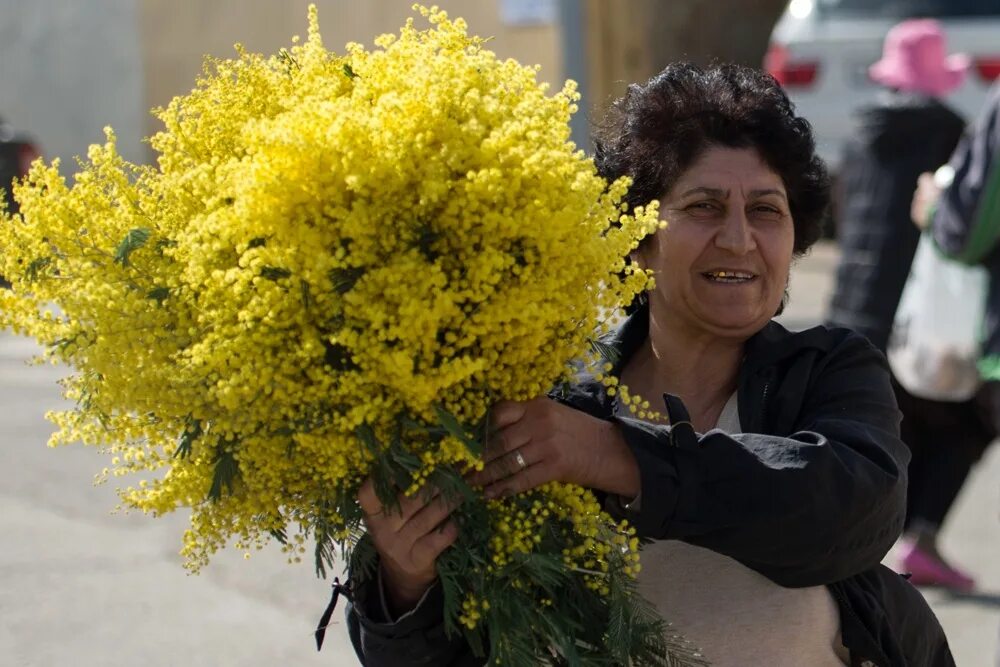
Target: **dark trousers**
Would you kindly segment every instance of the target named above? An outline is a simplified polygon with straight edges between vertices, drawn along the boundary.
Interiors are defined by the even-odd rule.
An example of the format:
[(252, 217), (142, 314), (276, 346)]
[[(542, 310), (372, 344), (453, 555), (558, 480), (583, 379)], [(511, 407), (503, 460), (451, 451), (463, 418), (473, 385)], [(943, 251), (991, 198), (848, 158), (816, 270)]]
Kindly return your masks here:
[(894, 387), (902, 416), (901, 437), (911, 450), (912, 457), (909, 466), (906, 527), (917, 524), (936, 528), (940, 527), (972, 468), (998, 433), (996, 420), (1000, 415), (1000, 382), (985, 383), (974, 398), (963, 402), (944, 402), (921, 399), (910, 394), (894, 381)]

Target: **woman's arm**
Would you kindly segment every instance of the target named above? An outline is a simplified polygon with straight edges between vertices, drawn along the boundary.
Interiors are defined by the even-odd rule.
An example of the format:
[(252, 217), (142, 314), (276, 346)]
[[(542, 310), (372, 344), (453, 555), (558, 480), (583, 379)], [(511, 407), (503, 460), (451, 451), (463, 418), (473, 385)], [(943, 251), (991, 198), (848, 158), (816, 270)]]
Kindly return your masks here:
[[(771, 387), (771, 410), (781, 413), (793, 412), (785, 436), (747, 433), (730, 436), (717, 430), (698, 436), (686, 425), (664, 427), (628, 419), (617, 420), (641, 470), (641, 509), (625, 513), (643, 536), (661, 539), (681, 539), (734, 558), (784, 586), (807, 586), (829, 583), (870, 568), (879, 562), (900, 533), (905, 510), (906, 468), (910, 454), (898, 436), (899, 415), (883, 358), (866, 340), (852, 334), (815, 364), (809, 378), (787, 374), (784, 387)], [(683, 409), (678, 399), (672, 399), (671, 414)], [(675, 423), (684, 419), (672, 414)]]
[(954, 179), (941, 193), (933, 217), (931, 231), (938, 246), (952, 258), (970, 264), (978, 263), (995, 247), (1000, 237), (1000, 169), (995, 168), (997, 154), (1000, 150), (1000, 84), (993, 89), (979, 117), (966, 131), (950, 161), (950, 165), (954, 170)]
[(460, 637), (447, 638), (443, 623), (443, 595), (440, 585), (434, 584), (413, 609), (394, 620), (390, 620), (378, 579), (353, 587), (353, 601), (347, 606), (346, 617), (350, 637), (361, 664), (367, 667), (404, 667), (415, 666), (480, 667), (484, 662), (475, 657), (467, 643)]
[(444, 629), (444, 605), (441, 587), (437, 583), (436, 559), (458, 536), (457, 526), (448, 518), (455, 507), (439, 494), (425, 495), (421, 492), (411, 497), (400, 495), (398, 510), (382, 507), (369, 479), (362, 486), (358, 495), (367, 530), (379, 557), (377, 576), (372, 580), (361, 581), (351, 573), (352, 600), (347, 609), (348, 630), (356, 652), (362, 664), (368, 667), (399, 667), (425, 665), (465, 667), (482, 664), (461, 637), (447, 638)]

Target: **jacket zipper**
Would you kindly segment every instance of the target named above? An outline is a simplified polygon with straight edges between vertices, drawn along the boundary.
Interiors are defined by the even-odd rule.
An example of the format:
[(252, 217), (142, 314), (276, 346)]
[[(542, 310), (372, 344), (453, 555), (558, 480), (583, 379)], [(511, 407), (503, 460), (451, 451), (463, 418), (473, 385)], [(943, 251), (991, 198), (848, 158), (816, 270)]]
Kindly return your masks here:
[(774, 372), (772, 367), (769, 367), (761, 373), (764, 377), (764, 383), (758, 413), (757, 429), (762, 429), (766, 420), (766, 413), (768, 394), (771, 382), (774, 376)]

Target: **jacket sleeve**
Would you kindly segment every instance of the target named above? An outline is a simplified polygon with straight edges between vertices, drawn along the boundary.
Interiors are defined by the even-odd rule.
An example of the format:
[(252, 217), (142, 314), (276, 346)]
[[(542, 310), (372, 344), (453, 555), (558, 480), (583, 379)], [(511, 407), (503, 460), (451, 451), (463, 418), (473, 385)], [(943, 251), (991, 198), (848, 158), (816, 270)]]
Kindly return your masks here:
[[(617, 420), (641, 470), (641, 504), (637, 511), (624, 513), (642, 536), (658, 539), (680, 539), (731, 557), (784, 586), (797, 587), (830, 583), (872, 567), (881, 560), (901, 531), (905, 510), (906, 468), (910, 454), (898, 437), (899, 415), (883, 358), (863, 337), (851, 335), (817, 363), (785, 437), (751, 433), (729, 435), (717, 430), (700, 435), (681, 422), (670, 428), (624, 418)], [(779, 404), (788, 399), (779, 392), (771, 400)]]
[(352, 600), (347, 606), (346, 614), (349, 636), (362, 666), (370, 667), (480, 667), (484, 661), (475, 658), (468, 644), (460, 637), (447, 638), (444, 628), (443, 617), (443, 595), (440, 583), (433, 586), (415, 608), (394, 621), (387, 618), (377, 579), (362, 583), (352, 582), (353, 591)]
[(993, 250), (1000, 238), (1000, 169), (994, 169), (997, 153), (1000, 149), (1000, 85), (995, 85), (984, 109), (974, 124), (967, 129), (949, 163), (955, 172), (952, 182), (942, 193), (932, 219), (933, 238), (940, 249), (948, 256), (968, 264), (978, 263)]

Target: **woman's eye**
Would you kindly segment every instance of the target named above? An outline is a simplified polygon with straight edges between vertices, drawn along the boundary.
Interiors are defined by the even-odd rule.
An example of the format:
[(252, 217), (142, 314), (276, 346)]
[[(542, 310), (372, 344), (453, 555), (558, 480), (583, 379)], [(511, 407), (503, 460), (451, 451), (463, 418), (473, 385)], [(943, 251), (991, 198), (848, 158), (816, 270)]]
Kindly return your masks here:
[(688, 205), (685, 210), (695, 215), (703, 216), (713, 214), (719, 210), (719, 207), (711, 202), (695, 202), (695, 203)]
[(761, 205), (754, 208), (753, 212), (756, 216), (767, 219), (780, 219), (783, 215), (782, 210), (770, 205)]

